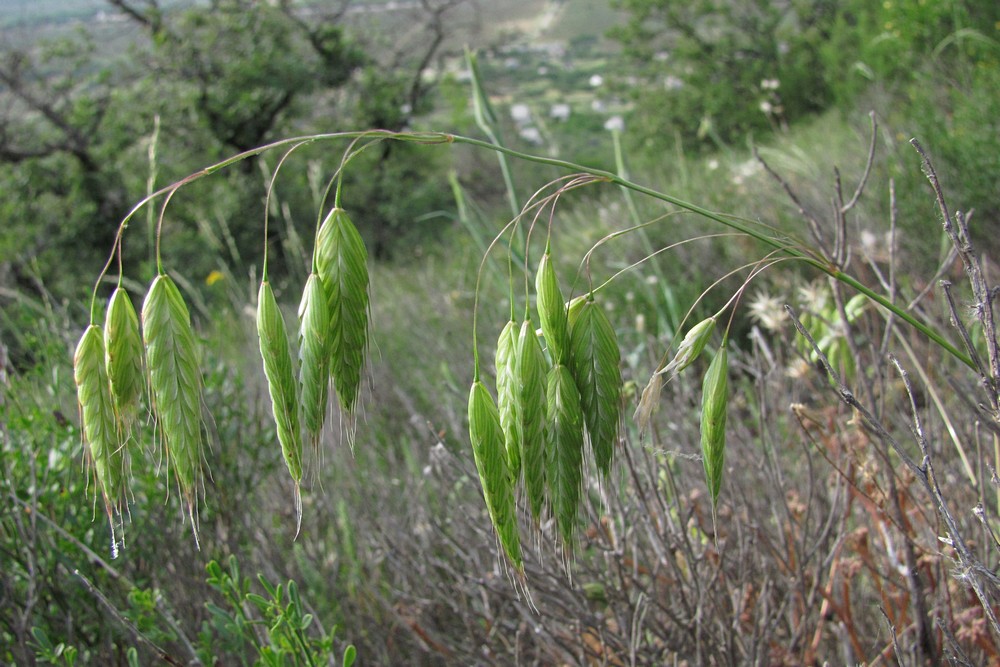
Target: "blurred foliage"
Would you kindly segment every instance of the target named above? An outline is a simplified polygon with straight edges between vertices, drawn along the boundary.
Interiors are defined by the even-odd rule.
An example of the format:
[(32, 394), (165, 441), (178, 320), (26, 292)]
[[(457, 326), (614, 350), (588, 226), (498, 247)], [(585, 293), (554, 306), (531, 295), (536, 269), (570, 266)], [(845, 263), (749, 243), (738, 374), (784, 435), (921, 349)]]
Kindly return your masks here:
[(802, 0), (780, 4), (767, 0), (748, 0), (722, 3), (711, 0), (621, 0), (617, 5), (627, 12), (628, 23), (611, 31), (636, 67), (629, 73), (638, 80), (630, 89), (637, 105), (631, 121), (648, 149), (663, 149), (678, 141), (686, 148), (732, 144), (750, 133), (779, 127), (827, 107), (832, 96), (818, 64), (820, 46), (828, 39), (838, 3), (833, 0)]
[[(421, 80), (424, 53), (399, 56), (393, 70), (378, 66), (357, 36), (352, 37), (336, 11), (328, 10), (303, 19), (290, 4), (249, 0), (221, 0), (209, 6), (162, 7), (156, 2), (111, 1), (124, 12), (127, 58), (110, 56), (95, 37), (81, 31), (4, 53), (0, 66), (0, 92), (7, 103), (0, 118), (0, 186), (17, 196), (4, 198), (0, 212), (9, 223), (0, 230), (0, 281), (37, 294), (32, 275), (44, 274), (47, 289), (60, 296), (81, 297), (88, 289), (78, 275), (91, 275), (110, 251), (118, 224), (150, 187), (161, 188), (236, 152), (249, 150), (279, 137), (353, 127), (403, 128), (431, 109), (430, 86)], [(223, 240), (225, 261), (244, 267), (260, 262), (263, 246), (259, 237), (259, 222), (271, 165), (251, 156), (219, 179), (196, 184), (174, 200), (164, 228), (171, 254), (183, 258), (192, 273), (203, 277), (220, 267), (212, 237)], [(356, 190), (352, 204), (369, 212), (363, 231), (387, 257), (426, 232), (439, 233), (440, 225), (415, 223), (413, 192), (433, 210), (449, 202), (449, 189), (431, 169), (444, 169), (443, 162), (423, 162), (421, 171), (412, 170), (405, 150), (379, 160), (380, 177), (369, 188)], [(308, 237), (319, 214), (316, 184), (293, 178), (283, 180), (273, 213), (285, 223), (272, 240), (277, 255), (292, 251), (284, 260), (301, 260), (303, 249), (294, 247), (296, 236)], [(144, 281), (152, 276), (152, 250), (158, 205), (133, 218), (124, 254), (127, 274)], [(328, 174), (336, 168), (341, 155), (311, 153), (312, 160)], [(293, 268), (280, 260), (274, 264), (276, 278)]]
[[(152, 428), (138, 442), (127, 546), (116, 561), (107, 561), (108, 529), (96, 507), (80, 441), (69, 356), (88, 305), (81, 299), (107, 255), (117, 223), (144, 194), (150, 173), (161, 187), (239, 149), (282, 136), (350, 127), (419, 128), (428, 112), (473, 135), (467, 85), (454, 76), (413, 104), (413, 74), (376, 66), (348, 29), (331, 20), (304, 25), (283, 11), (292, 3), (219, 0), (217, 14), (196, 6), (159, 16), (121, 60), (94, 59), (95, 41), (82, 34), (5, 56), (0, 166), (0, 321), (0, 663), (146, 664), (158, 657), (108, 607), (164, 652), (209, 664), (224, 653), (245, 664), (300, 655), (352, 654), (317, 619), (336, 624), (370, 664), (662, 664), (686, 656), (809, 665), (808, 657), (847, 655), (845, 634), (867, 638), (882, 605), (903, 630), (912, 620), (912, 586), (901, 575), (900, 548), (915, 545), (929, 600), (974, 657), (995, 659), (994, 646), (966, 586), (952, 575), (926, 498), (831, 396), (811, 354), (786, 327), (761, 333), (748, 317), (732, 323), (739, 369), (731, 456), (733, 494), (717, 526), (707, 520), (693, 420), (697, 383), (682, 378), (671, 387), (650, 441), (627, 432), (628, 469), (605, 487), (586, 490), (593, 500), (582, 519), (587, 542), (568, 582), (558, 554), (534, 553), (529, 566), (533, 603), (519, 597), (498, 566), (463, 431), (474, 284), (483, 249), (509, 216), (494, 155), (460, 149), (376, 142), (344, 174), (344, 199), (373, 254), (373, 361), (356, 452), (333, 427), (308, 472), (303, 533), (292, 542), (293, 499), (274, 433), (247, 310), (255, 293), (264, 189), (278, 158), (270, 154), (186, 187), (171, 201), (164, 233), (165, 263), (183, 268), (202, 347), (211, 475), (201, 516), (202, 552), (181, 521)], [(802, 221), (783, 193), (738, 145), (750, 134), (813, 212), (829, 210), (833, 164), (849, 184), (863, 169), (868, 130), (863, 111), (875, 107), (882, 131), (868, 198), (849, 222), (852, 240), (869, 231), (874, 244), (855, 248), (854, 262), (887, 266), (888, 178), (896, 178), (901, 246), (935, 257), (942, 247), (933, 204), (906, 139), (918, 134), (934, 154), (954, 203), (977, 208), (972, 231), (985, 251), (997, 245), (1000, 72), (995, 1), (900, 2), (623, 0), (632, 20), (617, 33), (633, 63), (635, 107), (626, 124), (635, 179), (716, 209), (802, 231)], [(633, 405), (648, 373), (687, 324), (717, 310), (740, 283), (736, 277), (711, 289), (684, 324), (685, 314), (723, 267), (741, 266), (760, 249), (733, 238), (692, 243), (625, 273), (601, 293), (622, 342), (626, 391)], [(291, 319), (321, 198), (343, 150), (317, 144), (294, 154), (271, 195), (276, 287)], [(870, 398), (908, 424), (909, 407), (876, 343), (890, 338), (882, 320), (848, 300), (848, 321), (813, 300), (802, 316), (839, 368), (877, 386)], [(950, 441), (980, 442), (978, 421), (955, 397), (975, 395), (976, 384), (911, 340), (910, 366), (922, 361), (959, 391), (927, 395), (940, 478), (959, 506), (995, 505), (994, 490), (974, 484), (949, 450)], [(637, 221), (614, 189), (565, 195), (555, 220), (561, 277), (581, 290), (579, 258), (603, 236)], [(601, 281), (663, 246), (707, 233), (699, 221), (638, 200), (638, 219), (658, 223), (599, 247), (589, 270)], [(566, 122), (543, 118), (545, 149), (609, 169), (614, 167), (603, 112), (575, 110)], [(125, 251), (126, 277), (141, 288), (150, 275), (153, 213), (134, 218)], [(484, 332), (510, 312), (501, 261), (487, 265), (479, 312)], [(764, 297), (793, 294), (807, 283), (788, 263), (755, 283)], [(454, 206), (445, 173), (453, 161), (467, 195), (464, 233), (448, 237)], [(917, 294), (931, 275), (902, 252), (896, 257), (899, 294)], [(603, 59), (551, 75), (568, 92), (607, 64)], [(522, 198), (555, 172), (544, 166), (515, 164)], [(538, 93), (535, 61), (511, 76)], [(798, 595), (809, 587), (837, 603), (824, 607)], [(583, 60), (592, 43), (579, 39), (569, 56)], [(887, 520), (896, 495), (907, 516)], [(882, 650), (866, 639), (853, 657)], [(975, 519), (963, 515), (963, 530), (980, 535)], [(698, 623), (724, 615), (739, 624)]]
[[(884, 131), (889, 149), (882, 173), (895, 179), (899, 224), (908, 231), (934, 213), (924, 196), (927, 188), (907, 139), (917, 136), (930, 150), (954, 201), (975, 203), (977, 221), (972, 226), (974, 238), (988, 249), (997, 248), (996, 235), (989, 232), (1000, 211), (995, 185), (1000, 168), (1000, 136), (993, 121), (1000, 109), (1000, 6), (990, 0), (902, 1), (806, 0), (784, 3), (756, 0), (733, 2), (662, 0), (620, 0), (628, 22), (613, 30), (633, 68), (622, 79), (633, 82), (625, 86), (636, 106), (628, 118), (628, 138), (643, 165), (656, 166), (655, 155), (694, 153), (730, 155), (739, 143), (767, 144), (788, 133), (790, 126), (828, 112), (847, 119), (873, 109)], [(940, 259), (941, 236), (922, 233), (906, 235), (904, 244), (914, 263), (923, 267)], [(661, 168), (677, 175), (667, 159)]]

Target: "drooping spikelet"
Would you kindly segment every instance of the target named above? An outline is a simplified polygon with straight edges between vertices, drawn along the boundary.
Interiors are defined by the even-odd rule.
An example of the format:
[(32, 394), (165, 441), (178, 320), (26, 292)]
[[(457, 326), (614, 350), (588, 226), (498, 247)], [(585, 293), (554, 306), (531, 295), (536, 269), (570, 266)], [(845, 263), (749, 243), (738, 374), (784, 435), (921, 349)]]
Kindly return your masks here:
[(327, 334), (330, 321), (328, 301), (318, 274), (312, 273), (307, 280), (298, 312), (300, 323), (298, 342), (299, 368), (299, 383), (301, 390), (302, 413), (307, 433), (314, 447), (318, 445), (319, 436), (324, 423), (327, 409), (330, 374), (330, 339)]
[(173, 280), (164, 273), (154, 279), (146, 296), (142, 310), (142, 325), (152, 403), (163, 445), (166, 449), (173, 472), (186, 503), (194, 534), (197, 541), (196, 509), (202, 485), (203, 438), (201, 430), (202, 385), (197, 346), (187, 307)]
[(489, 515), (502, 548), (510, 564), (519, 572), (523, 572), (523, 567), (512, 482), (508, 467), (503, 433), (497, 408), (488, 390), (483, 383), (477, 380), (473, 384), (470, 391), (468, 412), (470, 440)]
[(323, 222), (317, 234), (316, 247), (316, 267), (327, 298), (329, 317), (329, 344), (332, 375), (340, 404), (345, 413), (354, 414), (368, 345), (369, 279), (367, 264), (367, 251), (360, 235), (344, 209), (334, 208)]
[(536, 275), (536, 308), (538, 312), (541, 327), (553, 364), (564, 364), (568, 362), (569, 340), (566, 307), (552, 263), (550, 252), (546, 252), (542, 257)]
[(711, 336), (716, 324), (716, 317), (712, 316), (698, 323), (687, 332), (674, 357), (664, 368), (656, 372), (656, 375), (667, 375), (667, 383), (685, 369), (699, 357)]
[(138, 404), (143, 391), (142, 346), (138, 317), (127, 292), (119, 286), (114, 291), (110, 299), (105, 321), (104, 334), (106, 369), (109, 377), (114, 409), (123, 436), (126, 440), (132, 427), (138, 416)]
[[(644, 435), (648, 428), (657, 405), (663, 386), (692, 364), (700, 355), (711, 336), (716, 324), (716, 317), (713, 316), (702, 321), (689, 329), (679, 346), (672, 360), (661, 369), (653, 373), (642, 393), (639, 404), (634, 414), (634, 418), (638, 426), (640, 435)], [(665, 380), (661, 378), (662, 374), (667, 376)]]
[(296, 536), (301, 525), (301, 505), (300, 484), (302, 476), (302, 445), (298, 409), (298, 391), (284, 321), (269, 283), (265, 280), (260, 286), (258, 297), (257, 322), (260, 350), (272, 404), (272, 409), (277, 428), (278, 437), (286, 465), (295, 484), (294, 496), (296, 512)]
[(514, 373), (516, 348), (518, 329), (513, 321), (509, 321), (502, 330), (498, 340), (495, 358), (496, 372), (497, 401), (501, 424), (504, 433), (509, 471), (515, 485), (519, 478), (521, 467), (521, 433), (517, 424), (521, 410), (519, 394)]
[(114, 412), (109, 380), (107, 375), (103, 335), (99, 326), (92, 324), (86, 329), (77, 346), (74, 357), (74, 376), (76, 384), (84, 438), (112, 530), (112, 553), (117, 554), (117, 542), (114, 537), (115, 515), (121, 515), (121, 503), (125, 495), (125, 484), (128, 474), (128, 460)]
[(701, 447), (706, 478), (714, 509), (717, 503), (722, 481), (726, 435), (725, 431), (726, 425), (728, 394), (727, 366), (728, 360), (727, 347), (724, 343), (710, 364), (703, 381), (703, 397), (701, 421)]
[(621, 396), (622, 382), (620, 368), (620, 351), (615, 332), (604, 311), (591, 298), (577, 308), (570, 309), (570, 343), (569, 366), (580, 394), (582, 409), (598, 469), (605, 474), (609, 472), (620, 428), (622, 400)]
[(547, 422), (546, 427), (547, 481), (551, 496), (552, 510), (565, 547), (571, 547), (582, 489), (582, 474), (584, 425), (579, 392), (569, 369), (564, 365), (556, 364), (549, 370), (547, 382)]
[(517, 341), (514, 370), (516, 389), (520, 395), (521, 410), (517, 424), (520, 431), (521, 461), (526, 493), (531, 514), (537, 524), (544, 502), (546, 470), (546, 444), (545, 431), (547, 402), (546, 398), (548, 363), (531, 322), (527, 320), (521, 326)]

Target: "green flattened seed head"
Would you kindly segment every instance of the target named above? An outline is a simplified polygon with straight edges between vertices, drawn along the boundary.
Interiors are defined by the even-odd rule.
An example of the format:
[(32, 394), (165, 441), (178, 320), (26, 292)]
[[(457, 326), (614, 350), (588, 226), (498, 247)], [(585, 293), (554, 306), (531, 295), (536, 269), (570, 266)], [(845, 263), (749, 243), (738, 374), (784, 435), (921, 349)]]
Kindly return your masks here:
[(106, 315), (104, 332), (105, 350), (105, 358), (116, 415), (123, 433), (127, 434), (138, 417), (138, 404), (143, 391), (142, 343), (137, 314), (127, 292), (119, 286), (112, 294)]
[(319, 437), (326, 417), (330, 376), (330, 357), (328, 329), (330, 320), (327, 298), (318, 274), (312, 273), (307, 280), (299, 309), (299, 384), (301, 392), (302, 415), (309, 438), (314, 447), (318, 446)]
[(468, 411), (470, 440), (489, 515), (492, 523), (508, 561), (519, 573), (524, 571), (520, 544), (512, 482), (508, 469), (504, 438), (498, 410), (488, 390), (482, 382), (477, 381), (471, 386)]
[(531, 321), (527, 320), (520, 328), (515, 355), (515, 383), (520, 396), (520, 411), (518, 425), (520, 430), (521, 462), (526, 493), (532, 517), (537, 525), (544, 505), (547, 458), (545, 430), (546, 424), (548, 363)]
[(201, 429), (202, 385), (196, 339), (191, 325), (189, 311), (173, 280), (164, 273), (155, 278), (145, 299), (142, 310), (142, 325), (152, 402), (163, 444), (166, 449), (172, 469), (188, 508), (189, 517), (197, 540), (195, 513), (202, 480), (203, 438)]
[(536, 305), (542, 330), (553, 364), (567, 364), (569, 343), (566, 305), (563, 298), (550, 254), (546, 252), (542, 257), (536, 275)]
[(369, 306), (367, 252), (361, 236), (344, 209), (336, 208), (326, 217), (317, 234), (316, 245), (316, 259), (317, 271), (327, 298), (330, 321), (328, 333), (332, 375), (341, 408), (349, 415), (354, 415), (368, 343)]
[(519, 330), (513, 321), (509, 321), (502, 330), (498, 340), (495, 358), (496, 372), (497, 400), (501, 424), (504, 433), (509, 469), (512, 479), (515, 484), (519, 478), (521, 467), (521, 432), (518, 425), (520, 410), (520, 394), (517, 390), (516, 381), (514, 374), (516, 347)]
[(724, 463), (728, 393), (727, 367), (728, 359), (727, 349), (724, 344), (712, 361), (703, 381), (703, 397), (701, 421), (701, 448), (708, 487), (712, 498), (713, 508), (716, 506), (721, 487)]
[(96, 325), (90, 325), (78, 343), (74, 357), (74, 373), (83, 428), (83, 434), (109, 519), (116, 513), (120, 513), (120, 505), (125, 495), (125, 481), (128, 475), (128, 461), (115, 414), (106, 367), (104, 341), (101, 329)]
[(609, 473), (621, 422), (622, 399), (621, 395), (622, 383), (620, 368), (621, 355), (615, 332), (603, 309), (593, 301), (588, 301), (570, 311), (570, 368), (580, 394), (581, 405), (598, 469), (605, 475)]
[(698, 358), (711, 337), (716, 324), (716, 318), (713, 316), (698, 323), (688, 331), (681, 343), (673, 359), (662, 369), (655, 375), (667, 375), (667, 383), (685, 369)]
[(565, 546), (571, 547), (582, 489), (582, 476), (584, 425), (580, 395), (571, 373), (567, 367), (557, 364), (549, 370), (547, 382), (547, 425), (546, 429), (547, 477), (553, 513)]
[(260, 350), (272, 404), (273, 415), (276, 423), (279, 442), (286, 465), (295, 484), (295, 498), (297, 533), (301, 522), (301, 504), (299, 487), (302, 477), (302, 445), (298, 409), (298, 391), (284, 321), (269, 283), (265, 281), (261, 283), (258, 295), (257, 324)]

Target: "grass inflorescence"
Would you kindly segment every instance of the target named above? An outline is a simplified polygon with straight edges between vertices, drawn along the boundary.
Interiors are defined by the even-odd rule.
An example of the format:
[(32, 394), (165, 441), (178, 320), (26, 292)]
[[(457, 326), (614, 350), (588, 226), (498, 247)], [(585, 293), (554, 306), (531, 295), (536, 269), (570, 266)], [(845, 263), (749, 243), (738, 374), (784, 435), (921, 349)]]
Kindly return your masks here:
[(203, 438), (202, 433), (202, 382), (197, 345), (187, 306), (174, 281), (167, 274), (160, 274), (154, 280), (146, 296), (142, 309), (142, 327), (151, 395), (162, 443), (167, 452), (173, 473), (187, 507), (189, 517), (196, 540), (198, 532), (196, 514), (202, 483)]

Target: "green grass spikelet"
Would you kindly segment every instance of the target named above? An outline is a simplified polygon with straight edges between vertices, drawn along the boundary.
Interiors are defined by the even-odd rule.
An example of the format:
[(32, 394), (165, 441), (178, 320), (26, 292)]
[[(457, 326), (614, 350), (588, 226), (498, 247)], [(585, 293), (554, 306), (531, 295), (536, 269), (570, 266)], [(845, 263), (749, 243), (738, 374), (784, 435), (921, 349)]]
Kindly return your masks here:
[(569, 369), (565, 365), (557, 364), (549, 370), (547, 381), (547, 424), (546, 429), (547, 481), (551, 496), (551, 507), (565, 547), (569, 547), (572, 543), (582, 490), (584, 422), (579, 391)]
[(323, 222), (317, 234), (316, 247), (316, 267), (326, 293), (330, 320), (329, 337), (331, 372), (341, 408), (351, 416), (355, 411), (368, 344), (369, 304), (369, 277), (367, 263), (367, 251), (361, 236), (344, 209), (335, 207)]
[(302, 477), (302, 444), (298, 408), (298, 390), (284, 321), (269, 283), (265, 280), (260, 286), (258, 297), (257, 322), (260, 350), (272, 404), (272, 410), (284, 460), (295, 485), (295, 498), (297, 533), (301, 523), (301, 512), (300, 485)]
[(622, 399), (621, 395), (622, 385), (620, 366), (621, 355), (615, 332), (602, 308), (590, 299), (579, 307), (570, 309), (570, 368), (580, 394), (582, 410), (598, 469), (605, 475), (609, 473), (621, 422)]
[(479, 476), (491, 521), (508, 561), (519, 573), (523, 571), (523, 562), (520, 544), (512, 482), (508, 468), (504, 439), (498, 410), (486, 386), (479, 380), (471, 386), (468, 411), (470, 439)]

